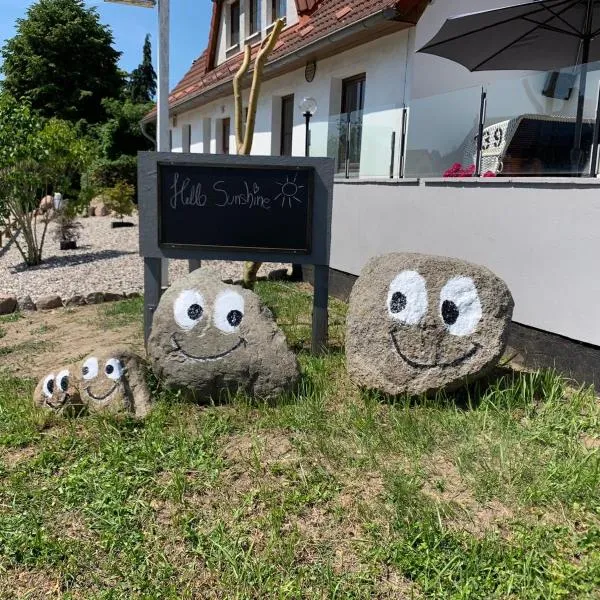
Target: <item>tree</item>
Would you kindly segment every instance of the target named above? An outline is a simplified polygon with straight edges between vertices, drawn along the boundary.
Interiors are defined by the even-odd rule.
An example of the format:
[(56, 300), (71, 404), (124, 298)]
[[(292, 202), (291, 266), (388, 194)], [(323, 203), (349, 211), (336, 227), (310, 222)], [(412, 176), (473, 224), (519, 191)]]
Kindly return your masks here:
[(152, 108), (152, 103), (137, 104), (129, 100), (118, 100), (108, 99), (103, 102), (107, 117), (107, 121), (96, 128), (96, 133), (99, 143), (100, 156), (105, 159), (116, 160), (123, 155), (136, 156), (138, 151), (153, 149), (153, 144), (142, 133), (140, 125), (141, 120)]
[(111, 30), (100, 22), (98, 12), (93, 8), (85, 8), (83, 0), (39, 0), (28, 9), (26, 18), (17, 19), (17, 34), (6, 43), (1, 52), (4, 61), (2, 68), (5, 78), (3, 83), (4, 89), (17, 99), (26, 98), (34, 109), (44, 116), (57, 118), (75, 122), (82, 120), (92, 123), (103, 121), (105, 114), (101, 103), (103, 98), (114, 98), (119, 96), (124, 86), (123, 76), (116, 65), (121, 54), (113, 48), (113, 38)]
[[(242, 107), (241, 81), (248, 71), (251, 60), (251, 47), (246, 44), (243, 62), (233, 79), (235, 129), (237, 152), (241, 155), (249, 155), (251, 151), (255, 127), (256, 112), (262, 81), (265, 63), (277, 42), (285, 23), (281, 18), (275, 24), (269, 36), (264, 39), (256, 56), (253, 77), (250, 92), (248, 111), (245, 126), (243, 122)], [(259, 269), (262, 263), (249, 261), (244, 264), (243, 284), (245, 288), (253, 289)]]
[(15, 239), (16, 246), (28, 266), (40, 264), (42, 260), (42, 252), (50, 217), (47, 212), (38, 222), (37, 207), (40, 196), (59, 190), (64, 193), (71, 192), (71, 183), (76, 172), (85, 166), (89, 159), (88, 144), (79, 137), (75, 126), (69, 122), (56, 119), (44, 121), (23, 101), (18, 102), (7, 94), (1, 94), (0, 99), (0, 210), (15, 223), (20, 231), (20, 236)]
[(146, 34), (143, 50), (143, 59), (141, 64), (135, 69), (132, 72), (129, 79), (128, 90), (129, 99), (134, 103), (147, 103), (153, 100), (156, 93), (156, 80), (157, 76), (152, 64), (152, 52), (151, 48), (150, 35)]

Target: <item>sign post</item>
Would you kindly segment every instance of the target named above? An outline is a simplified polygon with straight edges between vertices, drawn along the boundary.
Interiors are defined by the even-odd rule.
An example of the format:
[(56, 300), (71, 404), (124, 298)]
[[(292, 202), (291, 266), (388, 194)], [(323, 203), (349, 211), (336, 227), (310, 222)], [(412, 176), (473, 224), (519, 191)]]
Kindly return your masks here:
[(325, 158), (270, 157), (142, 152), (138, 156), (138, 179), (140, 223), (140, 251), (145, 263), (145, 340), (149, 336), (154, 312), (160, 298), (160, 267), (162, 259), (187, 259), (192, 269), (203, 260), (226, 260), (268, 262), (286, 262), (314, 265), (314, 285), (312, 351), (317, 354), (323, 352), (327, 343), (328, 308), (328, 280), (330, 249), (334, 160)]

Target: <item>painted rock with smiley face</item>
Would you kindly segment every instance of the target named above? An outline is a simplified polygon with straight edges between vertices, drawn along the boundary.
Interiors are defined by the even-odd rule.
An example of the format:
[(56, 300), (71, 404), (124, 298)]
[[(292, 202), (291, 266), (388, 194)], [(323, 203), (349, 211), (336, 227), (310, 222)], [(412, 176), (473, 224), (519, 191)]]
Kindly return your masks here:
[(505, 283), (485, 267), (450, 258), (408, 253), (394, 253), (371, 259), (364, 268), (352, 291), (347, 321), (346, 346), (348, 372), (353, 381), (362, 387), (380, 390), (389, 394), (407, 393), (415, 395), (436, 390), (456, 388), (484, 373), (495, 365), (505, 349), (514, 303), (510, 292)]
[(292, 388), (298, 379), (299, 373), (296, 357), (289, 349), (284, 335), (275, 322), (272, 314), (255, 293), (237, 286), (225, 284), (215, 276), (198, 269), (178, 281), (165, 292), (156, 310), (148, 343), (148, 351), (155, 373), (170, 387), (188, 389), (198, 401), (212, 400), (219, 401), (238, 390), (263, 398), (273, 397)]
[(86, 357), (80, 365), (81, 395), (91, 413), (106, 412), (116, 414), (127, 414), (140, 418), (147, 416), (151, 409), (151, 397), (146, 381), (146, 363), (140, 356), (126, 349), (112, 348), (110, 349), (101, 349)]
[(34, 394), (34, 403), (41, 408), (65, 415), (77, 415), (85, 410), (85, 405), (81, 398), (79, 386), (76, 376), (77, 371), (76, 367), (67, 367), (46, 375), (40, 380), (35, 389)]

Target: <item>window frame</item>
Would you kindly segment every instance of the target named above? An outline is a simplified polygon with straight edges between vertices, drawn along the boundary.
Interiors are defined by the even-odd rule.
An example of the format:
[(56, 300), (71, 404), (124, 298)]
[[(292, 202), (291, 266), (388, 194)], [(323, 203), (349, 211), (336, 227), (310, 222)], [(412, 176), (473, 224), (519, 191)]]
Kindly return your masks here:
[[(227, 25), (228, 33), (227, 37), (228, 45), (228, 50), (234, 48), (239, 48), (241, 37), (241, 0), (234, 0), (227, 5), (227, 19), (228, 17)], [(234, 9), (237, 9), (237, 19), (234, 19)], [(233, 28), (234, 21), (237, 25), (237, 29)], [(234, 31), (236, 37), (234, 38)]]

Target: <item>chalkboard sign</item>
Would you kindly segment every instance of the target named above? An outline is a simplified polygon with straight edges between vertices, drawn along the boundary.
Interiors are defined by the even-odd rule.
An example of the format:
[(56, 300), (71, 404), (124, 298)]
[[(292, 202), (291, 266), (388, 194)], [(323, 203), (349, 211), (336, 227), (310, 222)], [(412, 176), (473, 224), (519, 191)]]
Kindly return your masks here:
[(158, 164), (158, 215), (159, 245), (166, 248), (173, 247), (220, 248), (263, 251), (281, 250), (299, 254), (307, 254), (311, 252), (314, 169), (310, 167), (267, 166), (269, 167), (231, 165), (225, 166), (173, 164)]

